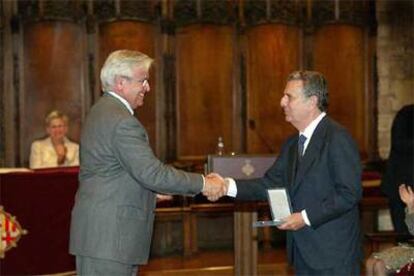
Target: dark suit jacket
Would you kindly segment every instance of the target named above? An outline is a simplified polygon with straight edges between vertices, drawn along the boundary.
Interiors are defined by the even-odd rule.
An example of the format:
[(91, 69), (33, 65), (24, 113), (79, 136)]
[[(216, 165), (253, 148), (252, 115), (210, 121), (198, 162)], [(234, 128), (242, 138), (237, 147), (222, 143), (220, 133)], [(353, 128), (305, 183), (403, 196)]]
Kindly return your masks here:
[(387, 164), (387, 168), (382, 180), (381, 187), (383, 192), (392, 200), (400, 201), (398, 189), (398, 186), (404, 183), (410, 185), (414, 185), (414, 105), (407, 105), (398, 112), (393, 122), (391, 133), (391, 149)]
[(145, 129), (135, 117), (130, 114), (125, 106), (115, 97), (105, 94), (92, 108), (83, 127), (80, 146), (80, 185), (76, 195), (75, 202), (72, 212), (70, 239), (70, 253), (73, 254), (111, 260), (129, 264), (143, 264), (147, 262), (150, 246), (156, 201), (154, 192), (184, 194), (194, 195), (202, 191), (203, 181), (201, 175), (182, 172), (161, 163), (154, 155), (149, 145)]
[(287, 187), (294, 212), (300, 212), (305, 209), (311, 224), (297, 231), (287, 231), (287, 240), (288, 256), (291, 263), (293, 255), (292, 246), (294, 242), (306, 263), (314, 269), (325, 269), (342, 264), (347, 261), (352, 262), (359, 260), (362, 256), (360, 234), (358, 203), (362, 196), (361, 175), (361, 169), (358, 148), (348, 132), (341, 126), (326, 116), (321, 120), (312, 136), (301, 162), (297, 164), (297, 147), (298, 135), (291, 136), (282, 147), (279, 157), (262, 178), (250, 180), (236, 180), (237, 190), (237, 199), (246, 200), (266, 200), (266, 189), (281, 186)]

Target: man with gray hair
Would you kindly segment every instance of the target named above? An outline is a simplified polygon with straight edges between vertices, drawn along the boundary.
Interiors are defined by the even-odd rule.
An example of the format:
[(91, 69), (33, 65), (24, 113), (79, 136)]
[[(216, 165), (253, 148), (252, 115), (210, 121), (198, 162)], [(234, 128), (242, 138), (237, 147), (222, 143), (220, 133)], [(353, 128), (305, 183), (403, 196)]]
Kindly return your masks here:
[(217, 178), (205, 178), (199, 174), (184, 172), (163, 164), (154, 155), (150, 147), (146, 131), (134, 115), (134, 109), (143, 105), (145, 95), (150, 91), (149, 78), (149, 70), (153, 60), (146, 55), (137, 51), (125, 50), (118, 50), (109, 55), (101, 71), (101, 83), (104, 94), (91, 109), (86, 120), (81, 133), (79, 186), (73, 207), (70, 234), (70, 253), (76, 255), (77, 275), (137, 275), (138, 265), (145, 264), (148, 258), (153, 226), (156, 193), (194, 195), (202, 192), (207, 194), (223, 191), (223, 183)]
[[(277, 159), (261, 179), (237, 180), (229, 178), (223, 180), (227, 185), (226, 195), (242, 200), (266, 200), (268, 189), (285, 186), (292, 205), (292, 214), (284, 219), (278, 229), (287, 230), (287, 242), (288, 260), (294, 265), (296, 275), (358, 275), (362, 252), (360, 233), (358, 203), (362, 196), (361, 169), (358, 147), (346, 129), (327, 116), (328, 93), (326, 80), (321, 73), (310, 71), (297, 71), (290, 74), (280, 103), (285, 115), (285, 120), (293, 125), (299, 132), (288, 139), (283, 145)], [(215, 200), (221, 195), (215, 194), (208, 199)]]

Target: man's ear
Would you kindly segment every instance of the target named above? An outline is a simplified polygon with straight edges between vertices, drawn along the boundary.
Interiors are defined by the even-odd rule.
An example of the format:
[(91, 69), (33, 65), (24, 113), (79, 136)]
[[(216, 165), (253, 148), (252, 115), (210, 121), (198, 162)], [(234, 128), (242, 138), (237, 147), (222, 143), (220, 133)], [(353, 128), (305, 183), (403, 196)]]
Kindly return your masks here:
[(126, 81), (126, 79), (120, 76), (116, 76), (115, 79), (114, 86), (118, 91), (123, 88), (124, 85)]
[(318, 105), (318, 99), (315, 95), (311, 95), (313, 96), (310, 96), (309, 101), (312, 107), (317, 107)]

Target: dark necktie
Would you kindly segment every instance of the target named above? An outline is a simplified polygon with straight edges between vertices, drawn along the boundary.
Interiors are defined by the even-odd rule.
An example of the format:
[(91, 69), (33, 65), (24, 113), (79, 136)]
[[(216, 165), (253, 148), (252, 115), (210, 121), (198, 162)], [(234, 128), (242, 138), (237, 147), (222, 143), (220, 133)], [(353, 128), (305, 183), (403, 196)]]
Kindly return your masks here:
[(307, 138), (303, 135), (302, 134), (299, 136), (298, 145), (298, 157), (299, 161), (301, 160), (304, 152), (304, 144)]

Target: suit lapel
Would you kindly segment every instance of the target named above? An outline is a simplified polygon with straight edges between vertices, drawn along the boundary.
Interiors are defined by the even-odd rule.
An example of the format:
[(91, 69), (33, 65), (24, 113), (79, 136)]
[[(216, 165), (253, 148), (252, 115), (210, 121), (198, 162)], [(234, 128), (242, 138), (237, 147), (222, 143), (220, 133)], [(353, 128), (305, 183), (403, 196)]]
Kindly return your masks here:
[(289, 159), (288, 160), (288, 171), (287, 169), (288, 175), (288, 188), (290, 189), (292, 188), (294, 184), (296, 171), (297, 161), (297, 139), (298, 141), (297, 137), (294, 142), (292, 144), (288, 152)]
[(309, 171), (314, 163), (320, 156), (321, 150), (324, 146), (325, 142), (326, 130), (328, 122), (327, 116), (325, 116), (318, 125), (314, 132), (312, 136), (309, 144), (302, 158), (301, 162), (297, 164), (298, 166), (297, 171), (296, 169), (296, 174), (293, 187), (293, 191), (296, 191), (298, 187), (301, 183), (303, 179)]

